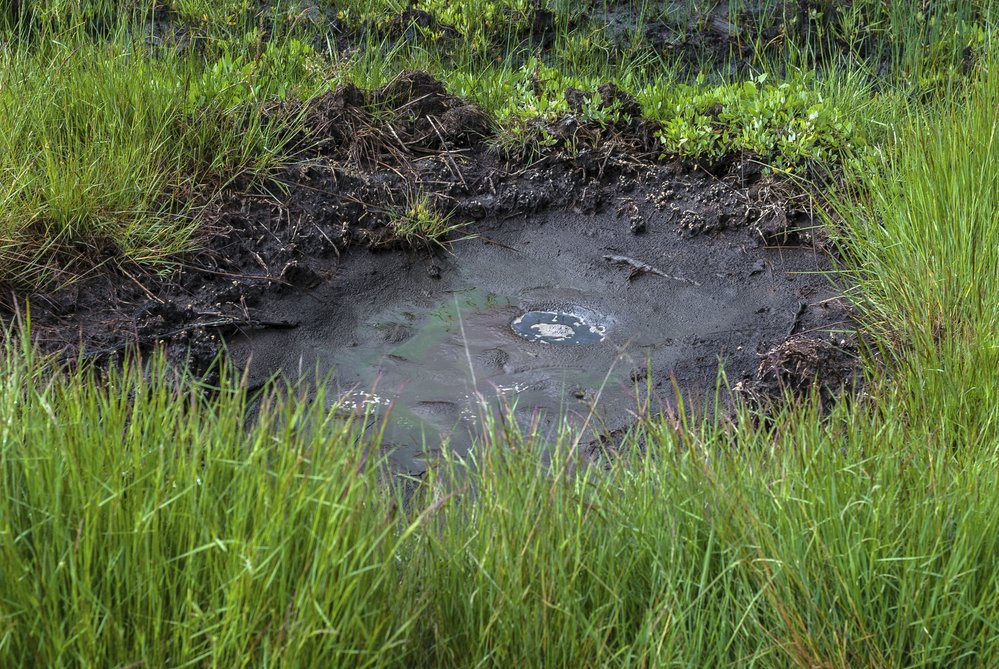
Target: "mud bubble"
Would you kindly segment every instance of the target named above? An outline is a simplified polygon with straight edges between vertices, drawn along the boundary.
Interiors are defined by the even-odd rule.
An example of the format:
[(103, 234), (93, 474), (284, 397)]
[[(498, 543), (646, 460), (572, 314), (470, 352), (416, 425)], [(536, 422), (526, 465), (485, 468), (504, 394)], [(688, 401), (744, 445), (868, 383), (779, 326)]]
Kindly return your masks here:
[(589, 323), (585, 317), (572, 313), (557, 311), (530, 311), (514, 319), (511, 325), (513, 331), (529, 341), (552, 344), (571, 345), (585, 345), (598, 343), (604, 340), (606, 333), (606, 326)]

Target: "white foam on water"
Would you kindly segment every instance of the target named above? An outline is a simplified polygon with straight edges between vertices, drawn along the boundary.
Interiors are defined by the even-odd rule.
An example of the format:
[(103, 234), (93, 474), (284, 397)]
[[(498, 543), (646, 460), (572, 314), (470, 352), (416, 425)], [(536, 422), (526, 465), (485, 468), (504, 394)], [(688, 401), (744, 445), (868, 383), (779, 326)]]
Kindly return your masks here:
[(523, 338), (540, 343), (570, 344), (579, 345), (598, 343), (605, 338), (606, 328), (600, 325), (588, 323), (583, 317), (572, 313), (552, 311), (530, 311), (514, 319), (511, 325), (512, 329)]
[(540, 338), (551, 339), (558, 339), (563, 340), (572, 338), (575, 334), (575, 329), (567, 325), (559, 324), (540, 323), (530, 326), (532, 330), (536, 330)]

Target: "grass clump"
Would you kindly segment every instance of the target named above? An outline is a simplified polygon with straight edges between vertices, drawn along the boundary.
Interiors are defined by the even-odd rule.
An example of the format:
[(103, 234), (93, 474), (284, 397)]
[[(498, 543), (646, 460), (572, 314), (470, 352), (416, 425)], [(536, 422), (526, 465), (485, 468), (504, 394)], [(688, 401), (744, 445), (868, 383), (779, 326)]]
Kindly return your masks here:
[(304, 81), (317, 90), (322, 76), (309, 48), (294, 40), (281, 45), (262, 45), (259, 59), (225, 53), (216, 61), (208, 63), (168, 51), (151, 56), (144, 45), (124, 34), (104, 42), (94, 42), (75, 31), (59, 41), (56, 35), (33, 47), (23, 45), (5, 50), (0, 58), (0, 278), (18, 286), (39, 286), (55, 280), (68, 280), (97, 261), (135, 262), (162, 269), (176, 254), (189, 248), (198, 226), (189, 206), (239, 175), (263, 174), (278, 161), (284, 144), (296, 131), (296, 119), (265, 117), (263, 101), (302, 92)]
[(974, 442), (991, 433), (997, 415), (994, 373), (999, 354), (999, 293), (990, 278), (999, 272), (999, 153), (997, 149), (999, 81), (994, 60), (985, 65), (967, 94), (928, 113), (912, 115), (895, 144), (880, 157), (873, 170), (855, 171), (851, 179), (859, 192), (843, 197), (838, 208), (844, 223), (843, 242), (852, 266), (858, 301), (871, 328), (879, 333), (893, 362), (902, 368), (919, 415), (945, 413), (949, 419), (938, 427), (950, 433), (955, 444)]
[(272, 397), (257, 405), (258, 419), (247, 429), (250, 400), (235, 378), (212, 397), (192, 379), (176, 380), (159, 361), (148, 365), (151, 375), (132, 365), (101, 379), (92, 372), (57, 370), (8, 342), (3, 361), (0, 449), (0, 564), (0, 663), (9, 666), (183, 666), (316, 666), (317, 662), (371, 667), (396, 659), (409, 624), (386, 610), (396, 602), (398, 545), (406, 536), (394, 519), (390, 498), (378, 491), (377, 467), (362, 464), (374, 438), (352, 422), (338, 422), (305, 401)]
[(467, 223), (455, 223), (452, 219), (452, 215), (440, 213), (425, 193), (409, 197), (406, 205), (402, 208), (388, 213), (388, 225), (395, 238), (408, 245), (435, 245), (441, 248), (448, 248), (451, 235), (467, 226)]
[(191, 166), (190, 149), (210, 150), (221, 147), (199, 144), (195, 131), (184, 123), (182, 87), (167, 65), (143, 59), (131, 48), (82, 44), (43, 52), (5, 51), (0, 66), (0, 175), (0, 203), (0, 236), (5, 241), (0, 251), (0, 279), (30, 284), (47, 279), (71, 258), (95, 249), (101, 254), (154, 263), (186, 247), (194, 231), (191, 223), (171, 219), (163, 197), (169, 187), (179, 188), (191, 178), (185, 171)]

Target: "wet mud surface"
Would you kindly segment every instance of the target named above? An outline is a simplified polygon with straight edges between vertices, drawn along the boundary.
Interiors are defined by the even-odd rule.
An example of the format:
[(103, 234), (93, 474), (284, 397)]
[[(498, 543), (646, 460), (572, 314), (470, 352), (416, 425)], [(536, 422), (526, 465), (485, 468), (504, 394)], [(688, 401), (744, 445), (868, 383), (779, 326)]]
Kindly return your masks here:
[[(713, 397), (720, 364), (731, 387), (754, 399), (806, 392), (815, 383), (830, 397), (853, 381), (855, 352), (849, 310), (828, 278), (833, 263), (802, 197), (751, 162), (733, 159), (705, 167), (661, 159), (648, 147), (654, 127), (630, 115), (611, 125), (589, 126), (572, 114), (547, 125), (555, 144), (542, 156), (516, 163), (497, 155), (486, 116), (423, 73), (410, 71), (376, 92), (344, 86), (304, 108), (306, 131), (297, 160), (263, 188), (237, 182), (220, 197), (200, 206), (205, 228), (200, 250), (183, 258), (178, 270), (166, 276), (116, 266), (49, 293), (14, 297), (31, 303), (33, 334), (43, 348), (74, 358), (115, 361), (131, 348), (165, 350), (170, 360), (211, 378), (216, 359), (226, 350), (236, 364), (249, 367), (252, 386), (278, 373), (286, 379), (328, 379), (342, 410), (389, 418), (387, 440), (401, 469), (416, 472), (426, 465), (425, 445), (466, 451), (483, 416), (498, 406), (511, 406), (519, 421), (550, 432), (564, 418), (587, 426), (584, 444), (624, 431), (633, 421), (639, 400), (655, 412), (672, 404), (674, 383), (690, 399)], [(445, 250), (430, 243), (402, 243), (391, 223), (415, 201), (450, 221), (467, 224)], [(626, 109), (631, 101), (611, 87), (600, 94)], [(549, 323), (533, 312), (556, 314)]]
[[(832, 331), (847, 328), (847, 309), (828, 280), (829, 260), (808, 245), (768, 247), (750, 225), (735, 226), (712, 235), (692, 235), (683, 226), (684, 214), (654, 204), (662, 195), (662, 170), (651, 170), (629, 195), (611, 199), (597, 212), (552, 211), (482, 222), (474, 228), (476, 237), (454, 243), (449, 254), (418, 254), (406, 250), (350, 253), (316, 268), (330, 279), (319, 286), (274, 301), (267, 309), (270, 318), (296, 324), (293, 329), (248, 331), (228, 338), (233, 359), (250, 369), (253, 383), (280, 371), (294, 377), (327, 379), (342, 411), (364, 413), (372, 420), (388, 417), (386, 438), (400, 466), (415, 472), (425, 466), (423, 446), (444, 443), (459, 454), (470, 449), (476, 427), (490, 408), (510, 408), (522, 426), (552, 432), (562, 419), (591, 428), (582, 441), (628, 429), (642, 401), (659, 410), (673, 402), (674, 382), (690, 398), (712, 397), (720, 365), (730, 382), (753, 385), (771, 349), (799, 340), (849, 356)], [(772, 386), (794, 388), (795, 370), (786, 370), (786, 378), (768, 369)], [(526, 314), (547, 338), (530, 339), (521, 332)], [(632, 232), (634, 216), (642, 218), (644, 233)], [(564, 316), (542, 321), (538, 313)], [(573, 337), (575, 327), (590, 336)]]

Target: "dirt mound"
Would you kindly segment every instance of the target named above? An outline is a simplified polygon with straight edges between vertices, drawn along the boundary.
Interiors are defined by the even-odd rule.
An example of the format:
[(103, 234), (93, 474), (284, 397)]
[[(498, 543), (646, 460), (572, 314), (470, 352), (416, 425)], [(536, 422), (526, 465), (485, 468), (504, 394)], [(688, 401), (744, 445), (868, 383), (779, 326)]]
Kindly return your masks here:
[[(343, 85), (309, 103), (304, 111), (305, 134), (299, 141), (307, 155), (328, 158), (367, 169), (388, 165), (397, 167), (406, 165), (417, 157), (436, 152), (472, 147), (491, 134), (491, 125), (487, 115), (478, 107), (449, 94), (441, 83), (425, 72), (407, 70), (377, 91), (363, 91), (352, 84)], [(293, 113), (301, 107), (293, 106), (284, 113)]]
[(857, 355), (856, 346), (845, 338), (829, 337), (822, 338), (803, 334), (789, 337), (763, 354), (751, 388), (754, 395), (780, 399), (785, 393), (800, 397), (817, 387), (824, 400), (829, 400), (839, 395), (843, 389), (857, 382)]
[(462, 104), (459, 100), (448, 95), (442, 83), (424, 71), (404, 71), (375, 93), (374, 102), (397, 112), (404, 110), (414, 116), (440, 115), (452, 104)]

